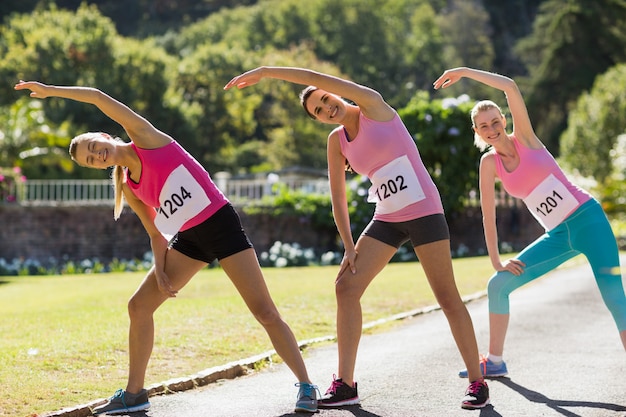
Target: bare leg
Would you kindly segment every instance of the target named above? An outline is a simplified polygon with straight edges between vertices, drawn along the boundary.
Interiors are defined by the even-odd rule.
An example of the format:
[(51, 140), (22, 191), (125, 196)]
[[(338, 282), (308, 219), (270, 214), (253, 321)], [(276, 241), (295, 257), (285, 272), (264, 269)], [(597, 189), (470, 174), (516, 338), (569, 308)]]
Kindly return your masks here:
[[(154, 327), (153, 314), (161, 304), (167, 300), (168, 296), (159, 291), (156, 281), (153, 267), (148, 273), (128, 303), (128, 308), (130, 320), (129, 339), (129, 373), (126, 391), (130, 393), (138, 393), (144, 386), (146, 369), (152, 352), (154, 340)], [(169, 250), (166, 256), (166, 272), (175, 290), (179, 290), (202, 268), (208, 264), (188, 257), (175, 250)]]
[(433, 292), (449, 323), (451, 331), (468, 371), (469, 380), (474, 381), (482, 379), (479, 363), (479, 355), (472, 321), (466, 307), (461, 298), (456, 285), (452, 265), (449, 240), (443, 240), (415, 247), (414, 249), (423, 267)]
[(295, 337), (289, 326), (282, 319), (271, 297), (258, 262), (254, 249), (248, 249), (221, 260), (220, 264), (235, 286), (253, 315), (265, 329), (276, 351), (295, 375), (299, 382), (311, 383)]
[(626, 330), (620, 332), (620, 337), (625, 350), (626, 350)]
[(490, 334), (489, 351), (488, 353), (499, 356), (503, 356), (503, 351), (510, 315), (508, 314), (500, 314), (490, 313), (489, 316)]
[(347, 268), (341, 268), (336, 281), (337, 316), (338, 362), (338, 377), (350, 386), (354, 386), (354, 373), (357, 353), (362, 330), (362, 314), (360, 300), (367, 287), (375, 277), (387, 264), (396, 251), (396, 248), (366, 236), (361, 236), (357, 242), (356, 247), (358, 254), (356, 260), (356, 273), (354, 274)]

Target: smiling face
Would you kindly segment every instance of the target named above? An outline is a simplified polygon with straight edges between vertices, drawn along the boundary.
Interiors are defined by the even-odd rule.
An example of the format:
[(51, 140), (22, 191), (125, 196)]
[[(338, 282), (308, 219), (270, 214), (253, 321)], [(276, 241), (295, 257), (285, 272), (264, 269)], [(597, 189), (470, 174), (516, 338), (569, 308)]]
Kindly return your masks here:
[(104, 133), (85, 133), (74, 138), (70, 145), (70, 154), (73, 160), (82, 166), (90, 168), (101, 169), (105, 169), (116, 164), (113, 162), (117, 141), (110, 136)]
[(506, 119), (497, 105), (490, 101), (484, 101), (478, 103), (471, 112), (472, 117), (473, 129), (475, 133), (475, 138), (474, 143), (482, 150), (497, 143), (504, 138), (508, 137), (506, 133)]
[(332, 94), (320, 89), (317, 89), (310, 94), (304, 105), (308, 113), (312, 115), (321, 122), (331, 124), (340, 124), (346, 112), (346, 103), (339, 96)]
[(498, 109), (493, 108), (491, 109), (482, 111), (476, 115), (474, 130), (484, 140), (489, 143), (505, 135), (505, 119)]

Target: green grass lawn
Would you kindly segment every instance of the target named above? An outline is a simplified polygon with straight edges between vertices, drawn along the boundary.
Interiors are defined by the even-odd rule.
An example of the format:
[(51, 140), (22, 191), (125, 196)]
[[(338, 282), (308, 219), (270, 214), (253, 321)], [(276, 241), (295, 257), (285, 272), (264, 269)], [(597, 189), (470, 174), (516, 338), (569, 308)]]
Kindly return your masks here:
[[(33, 416), (107, 397), (126, 384), (128, 318), (125, 304), (143, 277), (144, 273), (112, 273), (105, 274), (35, 277), (0, 277), (0, 393), (0, 416)], [(272, 349), (267, 335), (249, 312), (225, 274), (219, 268), (200, 272), (174, 299), (167, 301), (156, 314), (156, 339), (153, 355), (147, 372), (146, 386), (176, 377), (187, 376), (208, 368), (259, 354)], [(302, 340), (334, 334), (335, 306), (334, 281), (338, 266), (300, 268), (264, 268), (267, 282), (276, 304), (298, 339)], [(388, 266), (373, 282), (362, 300), (365, 323), (391, 315), (434, 304), (432, 293), (419, 263), (395, 263)], [(485, 290), (487, 281), (492, 272), (489, 260), (484, 257), (458, 259), (454, 261), (458, 287), (463, 296)]]

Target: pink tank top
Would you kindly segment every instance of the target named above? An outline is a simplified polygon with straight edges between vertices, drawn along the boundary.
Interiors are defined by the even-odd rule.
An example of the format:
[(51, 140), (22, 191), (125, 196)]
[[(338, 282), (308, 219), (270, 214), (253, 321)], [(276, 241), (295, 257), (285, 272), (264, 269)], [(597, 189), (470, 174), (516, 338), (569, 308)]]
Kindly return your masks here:
[(133, 142), (132, 146), (142, 163), (142, 171), (140, 180), (136, 183), (130, 179), (130, 174), (126, 173), (128, 186), (137, 197), (148, 206), (154, 207), (156, 211), (155, 224), (161, 233), (169, 239), (179, 232), (186, 230), (203, 222), (228, 203), (227, 199), (214, 183), (205, 169), (185, 150), (175, 140), (169, 144), (158, 149), (144, 149), (137, 147)]
[(349, 139), (343, 126), (336, 129), (339, 135), (342, 154), (346, 157), (355, 172), (366, 175), (372, 183), (368, 195), (368, 202), (377, 203), (373, 219), (390, 222), (402, 222), (434, 214), (443, 214), (443, 207), (439, 193), (423, 163), (413, 139), (397, 113), (392, 120), (385, 122), (371, 120), (360, 113), (359, 132), (355, 138)]
[(499, 155), (493, 151), (495, 156), (497, 174), (507, 192), (514, 197), (522, 199), (530, 211), (546, 230), (551, 230), (563, 221), (581, 205), (592, 198), (592, 196), (571, 182), (566, 176), (554, 158), (545, 147), (541, 149), (534, 149), (528, 148), (519, 142), (515, 137), (511, 135), (520, 160), (518, 167), (511, 172), (507, 172)]

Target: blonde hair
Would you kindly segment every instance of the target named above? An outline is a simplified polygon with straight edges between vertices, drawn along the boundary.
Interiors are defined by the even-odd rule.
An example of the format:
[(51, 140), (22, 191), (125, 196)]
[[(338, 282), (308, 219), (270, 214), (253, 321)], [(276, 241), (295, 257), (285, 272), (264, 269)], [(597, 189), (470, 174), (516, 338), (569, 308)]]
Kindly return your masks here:
[[(124, 168), (116, 164), (113, 168), (111, 175), (112, 183), (114, 191), (114, 199), (115, 203), (114, 208), (114, 220), (118, 220), (122, 212), (124, 204), (123, 190), (124, 176)], [(96, 138), (106, 138), (110, 140), (118, 141), (123, 143), (122, 139), (118, 137), (112, 137), (99, 132), (87, 132), (73, 138), (69, 146), (69, 153), (72, 160), (83, 167), (76, 158), (76, 152), (78, 144), (84, 141)]]
[[(504, 115), (500, 107), (494, 102), (490, 100), (483, 100), (476, 103), (473, 107), (470, 114), (471, 119), (473, 128), (476, 129), (475, 120), (476, 116), (481, 112), (493, 109), (497, 109), (503, 118)], [(491, 146), (483, 140), (478, 133), (474, 132), (474, 144), (480, 151), (484, 151)]]

